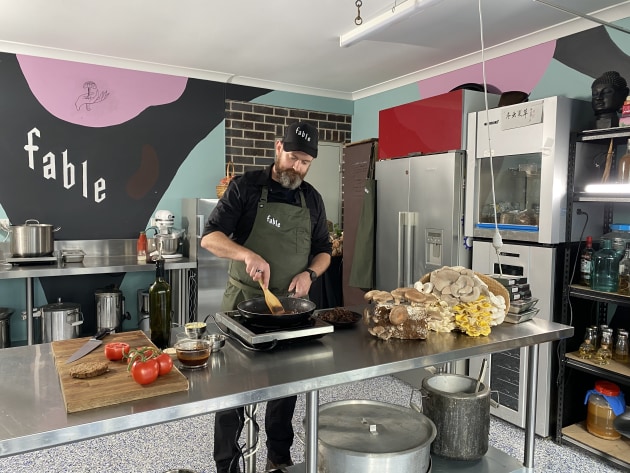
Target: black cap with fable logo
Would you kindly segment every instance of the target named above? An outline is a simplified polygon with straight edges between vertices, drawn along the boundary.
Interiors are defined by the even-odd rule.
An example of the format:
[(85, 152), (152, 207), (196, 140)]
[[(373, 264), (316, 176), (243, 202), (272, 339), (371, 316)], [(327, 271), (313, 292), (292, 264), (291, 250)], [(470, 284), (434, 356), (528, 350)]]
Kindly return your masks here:
[(297, 122), (292, 124), (287, 128), (283, 142), (283, 147), (285, 151), (301, 151), (306, 153), (316, 159), (318, 152), (318, 131), (314, 126), (305, 122)]

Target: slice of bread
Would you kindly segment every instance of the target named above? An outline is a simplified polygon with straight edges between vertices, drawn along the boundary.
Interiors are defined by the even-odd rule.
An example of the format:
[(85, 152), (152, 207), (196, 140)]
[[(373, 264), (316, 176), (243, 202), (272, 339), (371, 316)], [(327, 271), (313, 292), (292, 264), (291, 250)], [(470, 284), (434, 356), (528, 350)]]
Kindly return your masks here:
[(81, 379), (90, 378), (102, 375), (108, 371), (108, 363), (103, 361), (94, 361), (90, 362), (86, 362), (80, 363), (74, 366), (70, 370), (70, 376), (74, 378), (79, 378)]

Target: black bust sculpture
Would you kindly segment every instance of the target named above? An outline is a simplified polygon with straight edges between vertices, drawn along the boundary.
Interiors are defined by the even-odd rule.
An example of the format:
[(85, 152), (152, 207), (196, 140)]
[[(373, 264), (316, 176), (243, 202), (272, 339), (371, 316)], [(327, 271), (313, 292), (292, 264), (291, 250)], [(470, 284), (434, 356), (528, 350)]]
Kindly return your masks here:
[(615, 127), (619, 126), (619, 120), (618, 113), (629, 93), (629, 89), (626, 81), (617, 71), (609, 71), (604, 73), (593, 82), (591, 87), (592, 91), (592, 107), (594, 111), (596, 119), (595, 128), (599, 129)]

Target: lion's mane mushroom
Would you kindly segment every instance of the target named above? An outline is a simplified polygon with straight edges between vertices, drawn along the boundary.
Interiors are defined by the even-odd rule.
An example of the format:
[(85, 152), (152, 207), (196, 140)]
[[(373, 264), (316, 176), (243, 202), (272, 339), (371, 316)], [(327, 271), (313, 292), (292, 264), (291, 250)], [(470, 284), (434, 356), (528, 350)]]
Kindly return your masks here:
[(403, 323), (408, 319), (409, 315), (406, 306), (400, 305), (396, 305), (398, 306), (393, 307), (389, 315), (389, 321), (394, 325), (399, 325)]

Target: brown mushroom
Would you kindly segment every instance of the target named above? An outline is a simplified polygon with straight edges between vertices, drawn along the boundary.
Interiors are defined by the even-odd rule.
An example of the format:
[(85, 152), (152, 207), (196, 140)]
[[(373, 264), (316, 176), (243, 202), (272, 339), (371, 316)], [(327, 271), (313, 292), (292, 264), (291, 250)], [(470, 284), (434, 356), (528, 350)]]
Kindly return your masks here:
[(399, 325), (403, 323), (407, 320), (409, 315), (406, 306), (400, 305), (393, 307), (389, 315), (390, 322), (394, 325)]
[(427, 295), (421, 292), (414, 288), (410, 288), (412, 289), (408, 289), (405, 293), (405, 298), (413, 304), (411, 305), (423, 303), (427, 300)]
[(405, 298), (405, 295), (406, 291), (410, 288), (398, 288), (391, 291), (391, 296), (393, 297), (395, 304), (400, 304), (403, 299)]

